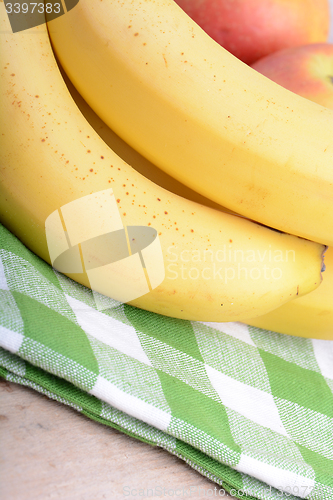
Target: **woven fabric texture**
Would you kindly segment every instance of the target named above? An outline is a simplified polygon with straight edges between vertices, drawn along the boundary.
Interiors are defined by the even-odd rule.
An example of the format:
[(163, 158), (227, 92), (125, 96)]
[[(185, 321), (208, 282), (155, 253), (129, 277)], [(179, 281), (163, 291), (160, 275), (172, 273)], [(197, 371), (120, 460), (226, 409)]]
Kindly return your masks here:
[(109, 307), (99, 311), (91, 291), (57, 272), (27, 249), (6, 229), (0, 225), (0, 375), (11, 381), (28, 386), (74, 408), (89, 417), (151, 444), (160, 446), (183, 459), (198, 471), (240, 498), (264, 500), (301, 498), (324, 500), (333, 498), (333, 342), (287, 336), (237, 323), (211, 323), (193, 322), (169, 318), (145, 311), (105, 298)]

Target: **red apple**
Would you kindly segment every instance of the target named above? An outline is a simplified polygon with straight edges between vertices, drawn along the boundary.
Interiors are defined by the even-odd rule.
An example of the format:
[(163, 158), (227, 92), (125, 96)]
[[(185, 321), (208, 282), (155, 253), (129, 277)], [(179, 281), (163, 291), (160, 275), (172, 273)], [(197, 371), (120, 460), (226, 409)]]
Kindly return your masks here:
[(215, 40), (233, 54), (246, 63), (251, 64), (260, 58), (279, 50), (290, 47), (313, 43), (327, 42), (329, 27), (329, 0), (176, 0), (177, 4), (200, 26)]
[(329, 108), (333, 108), (333, 44), (323, 43), (321, 44), (311, 44), (279, 51), (263, 58), (253, 64), (252, 67), (256, 70), (287, 89), (317, 103)]

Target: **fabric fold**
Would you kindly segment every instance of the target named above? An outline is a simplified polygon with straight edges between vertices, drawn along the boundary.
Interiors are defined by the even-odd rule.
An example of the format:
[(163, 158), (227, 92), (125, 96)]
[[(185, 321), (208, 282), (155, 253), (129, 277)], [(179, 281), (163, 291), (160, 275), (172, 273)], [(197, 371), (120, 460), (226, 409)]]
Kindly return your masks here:
[(200, 323), (165, 317), (105, 298), (103, 310), (98, 309), (93, 292), (57, 272), (27, 249), (4, 226), (0, 226), (0, 374), (8, 380), (30, 387), (77, 410), (89, 417), (151, 444), (161, 447), (184, 460), (192, 467), (237, 497), (253, 500), (304, 498), (314, 500), (333, 499), (333, 372), (329, 364), (333, 356), (333, 341), (320, 341), (286, 336), (237, 323)]

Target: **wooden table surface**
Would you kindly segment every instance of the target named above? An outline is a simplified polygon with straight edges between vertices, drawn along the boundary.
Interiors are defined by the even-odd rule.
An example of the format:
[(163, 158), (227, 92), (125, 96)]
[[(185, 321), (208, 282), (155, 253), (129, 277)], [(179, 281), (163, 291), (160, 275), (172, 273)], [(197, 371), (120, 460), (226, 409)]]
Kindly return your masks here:
[(108, 427), (90, 420), (76, 411), (27, 388), (0, 379), (0, 500), (100, 500), (152, 498), (163, 499), (188, 498), (234, 498), (226, 493), (222, 496), (221, 488), (192, 469), (184, 462), (163, 450), (138, 441)]

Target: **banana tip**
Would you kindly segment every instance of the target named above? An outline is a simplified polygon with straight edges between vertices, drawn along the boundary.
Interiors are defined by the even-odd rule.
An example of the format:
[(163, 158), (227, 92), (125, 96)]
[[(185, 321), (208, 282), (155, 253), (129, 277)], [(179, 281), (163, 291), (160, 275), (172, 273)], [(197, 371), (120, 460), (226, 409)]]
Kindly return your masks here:
[(325, 258), (325, 254), (328, 248), (327, 244), (326, 246), (325, 244), (322, 254), (322, 260), (321, 273), (323, 273), (326, 269), (326, 265), (324, 260)]

